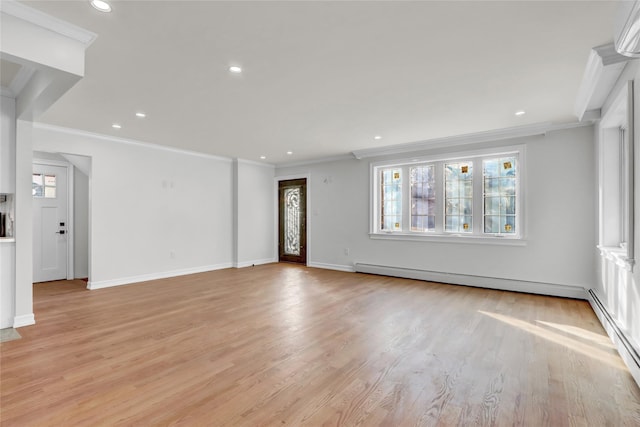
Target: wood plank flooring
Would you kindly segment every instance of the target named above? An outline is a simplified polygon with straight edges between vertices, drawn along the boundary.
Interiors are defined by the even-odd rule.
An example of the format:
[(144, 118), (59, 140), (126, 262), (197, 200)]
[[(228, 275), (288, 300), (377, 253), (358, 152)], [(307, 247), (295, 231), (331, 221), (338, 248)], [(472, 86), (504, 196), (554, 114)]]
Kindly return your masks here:
[(587, 303), (582, 301), (480, 289), (360, 274), (344, 273), (283, 264), (274, 264), (242, 269), (230, 269), (87, 292), (82, 281), (44, 283), (34, 286), (36, 325), (19, 329), (23, 339), (0, 344), (0, 419), (2, 426), (169, 426), (477, 426), (640, 426), (640, 392)]

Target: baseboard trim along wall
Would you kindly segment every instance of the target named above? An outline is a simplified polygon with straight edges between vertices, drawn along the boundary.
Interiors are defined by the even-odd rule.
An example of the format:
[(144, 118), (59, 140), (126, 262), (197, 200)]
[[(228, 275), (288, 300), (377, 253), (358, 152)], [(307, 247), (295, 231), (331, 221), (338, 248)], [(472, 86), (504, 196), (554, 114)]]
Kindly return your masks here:
[(377, 265), (361, 263), (355, 263), (355, 271), (357, 272), (390, 276), (435, 282), (461, 285), (492, 289), (536, 294), (581, 299), (588, 299), (584, 288), (577, 286), (573, 286), (509, 279), (441, 272), (395, 267)]
[(264, 259), (245, 261), (235, 262), (233, 266), (235, 268), (242, 268), (249, 267), (257, 265), (261, 265), (266, 264), (279, 262), (277, 258), (270, 258), (268, 259)]
[(634, 343), (632, 339), (621, 329), (615, 320), (608, 311), (594, 290), (590, 289), (588, 292), (588, 299), (595, 313), (603, 327), (615, 345), (618, 352), (628, 368), (636, 383), (640, 386), (640, 346)]
[(354, 272), (356, 271), (354, 267), (349, 265), (343, 265), (323, 263), (313, 262), (308, 262), (307, 265), (308, 267), (325, 269), (341, 271), (348, 272)]
[(175, 270), (165, 272), (134, 276), (124, 278), (98, 281), (90, 281), (87, 285), (87, 289), (92, 290), (124, 285), (173, 277), (210, 271), (234, 267), (232, 263), (224, 263), (220, 264), (185, 269)]
[(35, 318), (33, 313), (29, 313), (31, 314), (27, 314), (14, 317), (13, 328), (18, 328), (35, 324)]

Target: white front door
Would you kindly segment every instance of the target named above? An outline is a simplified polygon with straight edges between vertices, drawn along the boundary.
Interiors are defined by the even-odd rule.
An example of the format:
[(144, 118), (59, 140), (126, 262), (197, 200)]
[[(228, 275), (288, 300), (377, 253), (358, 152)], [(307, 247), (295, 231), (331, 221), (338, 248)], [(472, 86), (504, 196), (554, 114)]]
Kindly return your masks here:
[(63, 280), (67, 278), (67, 272), (68, 216), (67, 171), (66, 167), (39, 164), (33, 164), (33, 184), (32, 188), (33, 202), (33, 282), (39, 282), (57, 280)]

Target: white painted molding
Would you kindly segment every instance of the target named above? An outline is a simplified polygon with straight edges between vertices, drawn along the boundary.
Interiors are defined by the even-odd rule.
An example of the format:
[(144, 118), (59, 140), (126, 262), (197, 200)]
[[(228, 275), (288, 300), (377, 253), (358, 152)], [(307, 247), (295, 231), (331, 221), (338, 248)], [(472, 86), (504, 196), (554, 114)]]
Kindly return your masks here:
[(606, 307), (594, 289), (588, 291), (588, 299), (591, 306), (603, 327), (612, 341), (629, 370), (636, 383), (640, 386), (640, 345), (633, 340), (625, 330), (618, 325), (614, 318), (608, 311)]
[(356, 271), (353, 265), (342, 265), (325, 263), (313, 262), (308, 262), (307, 267), (341, 271), (346, 272), (350, 272), (352, 273)]
[(0, 86), (0, 96), (16, 99), (16, 94), (9, 88), (4, 86)]
[(35, 324), (35, 318), (33, 313), (29, 313), (31, 314), (28, 314), (16, 316), (14, 318), (13, 328), (18, 328)]
[(631, 272), (635, 263), (635, 260), (627, 257), (627, 250), (623, 248), (619, 247), (609, 247), (598, 245), (597, 248), (599, 249), (601, 258), (605, 259), (626, 270)]
[(93, 290), (142, 282), (143, 282), (180, 276), (218, 270), (233, 267), (232, 263), (222, 263), (220, 264), (169, 271), (164, 272), (147, 274), (116, 279), (112, 279), (99, 281), (89, 281), (86, 289)]
[(262, 265), (272, 263), (276, 263), (278, 262), (277, 258), (272, 258), (264, 259), (245, 261), (235, 262), (233, 266), (235, 268), (241, 268), (250, 267), (258, 265)]
[(630, 58), (624, 56), (617, 53), (613, 43), (595, 47), (591, 50), (580, 86), (579, 88), (574, 107), (574, 113), (580, 122), (586, 118), (586, 112), (590, 110), (596, 110), (601, 108)]
[(459, 233), (455, 234), (420, 234), (414, 233), (414, 234), (395, 232), (383, 233), (385, 232), (370, 232), (369, 237), (373, 240), (389, 240), (410, 241), (430, 243), (470, 244), (491, 245), (522, 246), (527, 246), (527, 240), (519, 238), (505, 237), (495, 237), (473, 236), (467, 236)]
[(293, 167), (306, 166), (316, 164), (332, 162), (346, 160), (353, 160), (353, 154), (346, 154), (342, 155), (325, 157), (303, 161), (298, 162), (286, 163), (280, 163), (276, 164), (276, 168), (284, 168)]
[(564, 285), (530, 281), (471, 275), (423, 270), (377, 265), (361, 263), (355, 263), (355, 271), (364, 273), (406, 278), (441, 283), (470, 286), (491, 289), (562, 297), (580, 299), (587, 299), (587, 295), (584, 288), (579, 286), (570, 286)]
[(238, 159), (234, 159), (240, 164), (246, 164), (263, 167), (275, 169), (275, 165), (270, 163), (266, 163), (250, 160), (240, 158), (236, 158)]
[(16, 98), (21, 92), (35, 73), (36, 69), (23, 65), (22, 65), (20, 69), (10, 84), (9, 89), (15, 94)]
[(98, 36), (94, 33), (77, 26), (57, 18), (13, 0), (2, 0), (0, 3), (0, 11), (5, 14), (13, 16), (20, 19), (72, 39), (84, 44), (86, 48), (93, 43)]
[(226, 157), (212, 155), (199, 152), (166, 146), (145, 142), (85, 131), (37, 122), (33, 122), (33, 128), (43, 130), (64, 134), (96, 139), (106, 141), (136, 146), (144, 148), (160, 150), (185, 155), (187, 155), (221, 161), (227, 163), (232, 163), (233, 159)]
[(544, 135), (551, 131), (557, 131), (579, 127), (589, 126), (593, 123), (579, 123), (555, 124), (548, 122), (541, 123), (486, 131), (415, 142), (382, 147), (378, 147), (352, 151), (353, 156), (357, 159), (369, 158), (374, 157), (410, 153), (414, 153), (439, 148), (448, 147), (452, 147), (511, 139), (540, 135)]

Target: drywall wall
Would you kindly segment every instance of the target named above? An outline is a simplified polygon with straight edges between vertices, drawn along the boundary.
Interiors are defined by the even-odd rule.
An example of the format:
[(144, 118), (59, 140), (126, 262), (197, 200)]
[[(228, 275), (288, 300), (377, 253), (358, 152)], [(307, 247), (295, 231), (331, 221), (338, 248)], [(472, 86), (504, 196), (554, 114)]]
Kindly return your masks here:
[(74, 234), (74, 278), (89, 278), (88, 268), (89, 260), (88, 254), (89, 250), (88, 243), (88, 235), (89, 225), (88, 221), (89, 207), (89, 177), (76, 167), (74, 170)]
[[(464, 275), (488, 277), (582, 288), (590, 288), (594, 282), (593, 268), (594, 260), (593, 248), (596, 244), (593, 183), (595, 178), (593, 169), (594, 155), (592, 126), (551, 132), (544, 136), (535, 136), (480, 145), (483, 147), (520, 144), (526, 145), (525, 199), (526, 246), (514, 246), (432, 242), (377, 240), (369, 238), (370, 163), (385, 159), (347, 160), (277, 169), (276, 176), (299, 174), (309, 174), (309, 195), (308, 234), (309, 264), (331, 268), (350, 269), (357, 262)], [(443, 153), (447, 149), (440, 149), (430, 154)], [(397, 157), (412, 158), (406, 155)]]
[(276, 199), (273, 194), (274, 176), (275, 171), (273, 166), (238, 159), (236, 163), (236, 229), (237, 236), (236, 241), (236, 267), (243, 267), (277, 261), (273, 242), (275, 238), (273, 225)]
[[(15, 193), (15, 165), (16, 131), (15, 108), (15, 99), (1, 96), (0, 111), (1, 115), (0, 130), (0, 193)], [(0, 241), (0, 329), (13, 326), (15, 311), (15, 241)]]
[[(626, 337), (635, 348), (636, 353), (640, 354), (640, 269), (637, 261), (640, 255), (640, 128), (640, 76), (640, 64), (636, 61), (632, 61), (627, 64), (621, 76), (602, 107), (603, 116), (606, 115), (612, 103), (620, 91), (625, 89), (626, 83), (632, 79), (635, 83), (635, 92), (634, 96), (635, 110), (634, 122), (635, 126), (635, 137), (634, 141), (635, 153), (635, 193), (634, 244), (636, 263), (632, 272), (607, 257), (600, 257), (600, 251), (594, 248), (598, 262), (597, 261), (596, 281), (594, 289), (600, 300)], [(594, 132), (595, 136), (595, 146), (599, 148), (601, 128), (597, 127)], [(596, 224), (604, 223), (605, 218), (598, 218)], [(597, 167), (601, 162), (596, 162)]]
[(90, 241), (91, 251), (89, 262), (91, 289), (232, 266), (232, 248), (232, 165), (230, 160), (216, 157), (183, 152), (135, 142), (37, 124), (33, 131), (33, 150), (66, 153), (91, 157)]

